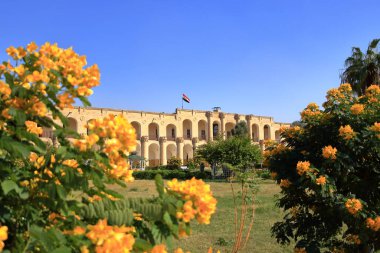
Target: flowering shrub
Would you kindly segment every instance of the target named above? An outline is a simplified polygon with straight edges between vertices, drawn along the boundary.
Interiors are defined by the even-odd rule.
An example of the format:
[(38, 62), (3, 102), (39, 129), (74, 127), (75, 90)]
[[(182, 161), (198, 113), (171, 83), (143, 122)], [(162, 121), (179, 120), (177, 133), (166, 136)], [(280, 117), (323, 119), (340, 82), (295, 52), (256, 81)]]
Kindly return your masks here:
[[(173, 180), (166, 189), (160, 176), (155, 177), (159, 197), (152, 199), (126, 199), (121, 195), (109, 189), (106, 185), (117, 184), (126, 188), (126, 183), (133, 181), (133, 175), (128, 163), (127, 157), (136, 147), (136, 136), (134, 128), (126, 119), (119, 115), (109, 115), (102, 119), (97, 119), (88, 123), (88, 135), (82, 136), (68, 129), (68, 119), (60, 112), (62, 108), (72, 107), (75, 99), (82, 101), (85, 106), (90, 105), (86, 98), (93, 93), (92, 88), (99, 85), (100, 74), (97, 65), (86, 67), (86, 57), (77, 55), (71, 48), (63, 49), (54, 44), (47, 43), (39, 47), (34, 42), (24, 47), (11, 47), (6, 50), (13, 60), (0, 64), (0, 198), (1, 202), (0, 215), (0, 252), (178, 252), (185, 252), (181, 249), (173, 249), (172, 240), (190, 234), (190, 220), (195, 217), (199, 222), (207, 224), (215, 210), (216, 201), (207, 185), (199, 180), (193, 179), (182, 183), (192, 189), (175, 188), (175, 184), (183, 184)], [(53, 129), (56, 145), (50, 147), (40, 139), (44, 127)], [(183, 217), (178, 217), (178, 212), (183, 212)]]
[(327, 100), (323, 105), (323, 109), (319, 108), (315, 103), (309, 104), (301, 114), (301, 125), (282, 130), (283, 141), (278, 145), (269, 146), (265, 153), (272, 176), (282, 188), (282, 195), (278, 202), (278, 206), (288, 211), (284, 217), (283, 221), (276, 223), (271, 230), (280, 243), (288, 243), (293, 238), (296, 242), (295, 252), (319, 252), (323, 249), (328, 249), (332, 252), (370, 252), (380, 249), (380, 143), (380, 89), (378, 85), (371, 85), (362, 97), (354, 97), (349, 84), (342, 84), (339, 88), (328, 91), (326, 96)]

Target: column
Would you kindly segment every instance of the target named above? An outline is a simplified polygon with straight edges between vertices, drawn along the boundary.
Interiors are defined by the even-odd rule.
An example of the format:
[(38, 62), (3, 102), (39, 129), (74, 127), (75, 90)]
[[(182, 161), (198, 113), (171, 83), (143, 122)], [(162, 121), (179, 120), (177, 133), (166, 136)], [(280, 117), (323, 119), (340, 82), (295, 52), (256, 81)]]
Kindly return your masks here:
[(142, 151), (141, 153), (143, 157), (147, 160), (148, 160), (148, 143), (147, 143), (149, 139), (149, 137), (147, 136), (142, 136), (141, 139), (141, 151)]
[(265, 137), (264, 132), (264, 126), (266, 125), (261, 123), (261, 118), (260, 120), (260, 124), (258, 124), (259, 132), (259, 137), (258, 135), (259, 140), (264, 140), (264, 135)]
[(260, 140), (259, 143), (261, 151), (264, 151), (265, 149), (265, 145), (264, 140)]
[(249, 137), (252, 141), (252, 128), (251, 123), (252, 115), (247, 115), (246, 118), (248, 130)]
[(183, 161), (183, 141), (184, 141), (183, 137), (177, 137), (176, 141), (177, 143), (177, 159), (178, 157), (181, 161), (182, 163)]
[(192, 140), (193, 152), (193, 159), (195, 157), (195, 153), (197, 146), (197, 144), (199, 141), (198, 137), (194, 137)]
[(236, 120), (236, 125), (237, 125), (240, 119), (240, 118), (239, 114), (235, 114), (234, 116), (235, 122)]
[(166, 145), (167, 144), (165, 144), (167, 140), (166, 137), (160, 137), (159, 141), (160, 145), (160, 164), (162, 165), (166, 165), (167, 163), (167, 162)]
[(221, 130), (221, 135), (223, 139), (226, 139), (225, 132), (225, 127), (224, 122), (225, 114), (223, 113), (219, 113), (219, 116), (221, 124), (221, 128), (220, 132)]
[(213, 139), (213, 129), (212, 114), (213, 116), (212, 112), (209, 111), (207, 112), (206, 113), (208, 125), (208, 133), (207, 138), (208, 136), (208, 141), (212, 141)]

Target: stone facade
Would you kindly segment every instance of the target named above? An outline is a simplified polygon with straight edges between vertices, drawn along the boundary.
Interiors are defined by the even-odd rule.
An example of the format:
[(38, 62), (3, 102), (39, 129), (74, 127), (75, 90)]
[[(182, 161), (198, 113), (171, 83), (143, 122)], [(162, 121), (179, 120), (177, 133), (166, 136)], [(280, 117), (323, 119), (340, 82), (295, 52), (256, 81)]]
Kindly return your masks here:
[[(109, 114), (121, 114), (125, 116), (131, 124), (135, 127), (137, 135), (137, 147), (136, 154), (144, 157), (150, 166), (163, 165), (167, 164), (167, 160), (174, 156), (180, 158), (184, 163), (193, 157), (194, 152), (197, 146), (201, 145), (213, 140), (217, 136), (229, 137), (237, 122), (242, 121), (246, 121), (252, 141), (255, 143), (262, 143), (262, 140), (280, 140), (279, 130), (281, 126), (289, 126), (289, 123), (280, 123), (274, 122), (272, 117), (239, 114), (222, 112), (217, 109), (213, 111), (207, 111), (180, 109), (176, 109), (175, 113), (163, 113), (102, 108), (86, 107), (88, 108), (76, 107), (72, 109), (64, 109), (63, 113), (69, 120), (69, 127), (81, 134), (87, 134), (87, 130), (85, 126), (89, 120), (103, 117)], [(49, 130), (45, 129), (43, 137), (51, 138)]]

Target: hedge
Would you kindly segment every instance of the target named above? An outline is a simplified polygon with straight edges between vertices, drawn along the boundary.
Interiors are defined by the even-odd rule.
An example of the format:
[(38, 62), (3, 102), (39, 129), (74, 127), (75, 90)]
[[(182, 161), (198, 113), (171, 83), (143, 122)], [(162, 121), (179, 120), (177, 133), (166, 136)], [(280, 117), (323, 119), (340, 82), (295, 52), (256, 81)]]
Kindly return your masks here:
[(135, 171), (134, 171), (133, 175), (135, 179), (154, 179), (157, 174), (159, 174), (165, 179), (171, 179), (176, 178), (180, 180), (184, 180), (193, 178), (194, 177), (198, 179), (211, 179), (211, 172), (207, 172), (178, 170), (160, 170), (159, 169), (155, 170)]

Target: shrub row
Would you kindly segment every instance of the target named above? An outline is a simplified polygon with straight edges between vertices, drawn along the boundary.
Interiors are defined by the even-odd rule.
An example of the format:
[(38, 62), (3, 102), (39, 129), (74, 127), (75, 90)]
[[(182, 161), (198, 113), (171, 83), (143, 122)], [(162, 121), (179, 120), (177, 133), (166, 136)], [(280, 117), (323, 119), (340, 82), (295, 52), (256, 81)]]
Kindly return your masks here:
[(157, 174), (159, 174), (165, 179), (171, 179), (176, 178), (180, 180), (183, 180), (190, 179), (194, 177), (198, 179), (211, 179), (211, 172), (190, 171), (176, 170), (160, 170), (159, 169), (155, 170), (135, 171), (134, 171), (133, 175), (135, 179), (154, 179)]

